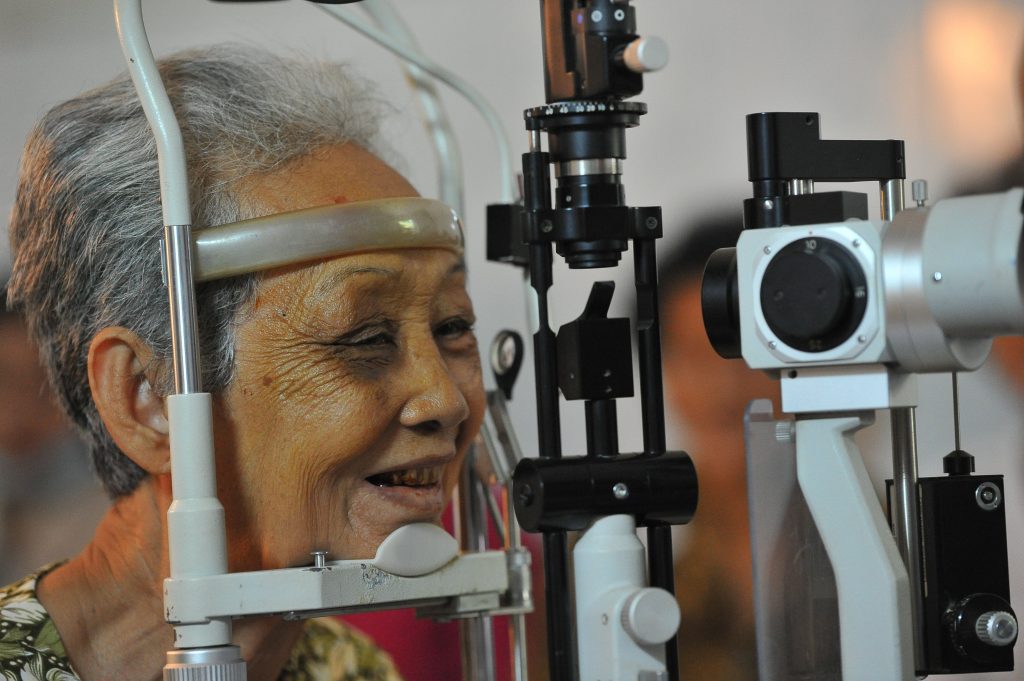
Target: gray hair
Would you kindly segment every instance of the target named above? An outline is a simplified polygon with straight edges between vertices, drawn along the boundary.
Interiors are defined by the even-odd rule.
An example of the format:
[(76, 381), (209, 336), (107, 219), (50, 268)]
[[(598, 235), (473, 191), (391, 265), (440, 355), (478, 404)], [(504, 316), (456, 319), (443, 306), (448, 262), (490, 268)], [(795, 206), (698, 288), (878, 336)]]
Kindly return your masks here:
[[(126, 76), (55, 107), (39, 122), (26, 143), (10, 230), (13, 258), (9, 300), (23, 309), (59, 402), (89, 444), (93, 467), (112, 498), (130, 494), (147, 474), (118, 449), (100, 419), (88, 385), (87, 358), (91, 340), (103, 327), (126, 326), (152, 348), (162, 382), (153, 388), (166, 395), (171, 348), (166, 291), (162, 284), (157, 238), (162, 232), (156, 145), (133, 87)], [(262, 215), (253, 198), (240, 195), (235, 186), (247, 176), (267, 172), (327, 145), (351, 142), (375, 151), (380, 104), (369, 88), (340, 65), (288, 59), (250, 48), (229, 46), (183, 52), (161, 61), (160, 71), (181, 125), (189, 168), (193, 222), (197, 229)], [(229, 384), (234, 370), (234, 327), (257, 289), (257, 274), (201, 285), (197, 291), (204, 390), (217, 393)]]

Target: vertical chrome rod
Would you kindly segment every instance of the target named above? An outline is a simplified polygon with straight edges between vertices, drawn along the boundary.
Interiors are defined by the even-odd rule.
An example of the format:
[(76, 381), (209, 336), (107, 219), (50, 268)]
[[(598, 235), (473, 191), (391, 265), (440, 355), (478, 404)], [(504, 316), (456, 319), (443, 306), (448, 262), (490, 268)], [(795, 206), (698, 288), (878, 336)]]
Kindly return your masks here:
[(906, 566), (910, 582), (911, 610), (914, 634), (914, 652), (916, 665), (920, 667), (924, 659), (921, 620), (923, 609), (923, 590), (920, 547), (920, 515), (918, 493), (918, 468), (916, 434), (916, 410), (912, 408), (891, 409), (893, 456), (893, 524), (898, 548)]
[[(893, 461), (893, 504), (892, 513), (894, 532), (898, 548), (907, 570), (910, 584), (911, 612), (913, 626), (915, 666), (921, 667), (924, 663), (922, 614), (923, 610), (923, 575), (921, 563), (920, 516), (918, 493), (918, 459), (916, 435), (916, 409), (911, 407), (891, 409)], [(892, 221), (898, 212), (904, 209), (904, 179), (891, 179), (880, 184), (882, 219)]]
[(882, 218), (887, 221), (891, 221), (899, 211), (904, 209), (904, 179), (892, 179), (881, 183), (880, 182)]
[[(493, 626), (492, 617), (478, 617), (461, 621), (462, 649), (462, 681), (494, 681), (495, 661)], [(487, 524), (487, 510), (481, 494), (486, 492), (472, 465), (467, 463), (464, 467), (459, 487), (459, 504), (461, 535), (460, 540), (464, 549), (475, 551), (486, 550), (488, 541)], [(470, 456), (476, 456), (483, 453), (475, 449)]]
[[(528, 676), (528, 657), (526, 623), (526, 614), (517, 614), (512, 617), (512, 639), (513, 677), (514, 681), (526, 681)], [(506, 486), (506, 511), (508, 520), (506, 532), (507, 540), (506, 549), (519, 550), (523, 549), (521, 530), (519, 526), (514, 507), (512, 482), (510, 478)], [(514, 432), (509, 432), (514, 441)], [(514, 451), (519, 451), (517, 442)], [(527, 593), (525, 597), (531, 597)]]
[(191, 262), (192, 250), (191, 225), (169, 225), (164, 231), (166, 270), (170, 311), (175, 387), (176, 395), (202, 392), (194, 288)]
[(960, 419), (958, 379), (958, 375), (955, 370), (952, 374), (952, 391), (953, 407), (954, 429), (954, 434), (955, 450), (961, 451), (960, 424)]

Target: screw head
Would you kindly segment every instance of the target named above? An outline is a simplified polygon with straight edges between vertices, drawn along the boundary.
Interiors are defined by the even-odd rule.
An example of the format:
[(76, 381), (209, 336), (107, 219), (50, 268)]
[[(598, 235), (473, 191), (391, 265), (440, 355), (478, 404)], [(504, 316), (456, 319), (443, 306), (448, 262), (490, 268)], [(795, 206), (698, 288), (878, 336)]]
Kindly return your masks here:
[(772, 250), (770, 246), (765, 246), (762, 250), (765, 255), (767, 255), (771, 254)]
[(773, 341), (769, 341), (768, 343), (768, 347), (773, 350), (777, 348), (777, 342)]
[(623, 21), (626, 15), (624, 10), (620, 9), (616, 9), (614, 13), (614, 18), (618, 21)]
[(937, 283), (941, 282), (943, 280), (943, 276), (941, 272), (935, 272), (932, 276), (933, 281)]
[(773, 210), (774, 206), (774, 202), (770, 199), (766, 199), (763, 203), (763, 206), (765, 210)]
[(655, 230), (658, 226), (658, 219), (652, 216), (646, 218), (645, 222), (645, 226), (650, 230)]
[(975, 492), (976, 502), (981, 509), (988, 511), (996, 510), (1001, 505), (1002, 499), (1001, 491), (993, 482), (984, 482), (978, 486)]
[(527, 483), (522, 485), (519, 489), (517, 497), (522, 506), (529, 506), (533, 503), (535, 496), (531, 485)]
[(614, 485), (612, 489), (614, 497), (619, 500), (626, 500), (629, 496), (629, 491), (628, 487), (625, 483), (619, 482)]
[(548, 233), (553, 230), (553, 224), (551, 220), (543, 220), (540, 226), (542, 232)]
[(594, 10), (591, 15), (592, 21), (596, 22), (600, 22), (603, 18), (603, 13), (599, 10)]

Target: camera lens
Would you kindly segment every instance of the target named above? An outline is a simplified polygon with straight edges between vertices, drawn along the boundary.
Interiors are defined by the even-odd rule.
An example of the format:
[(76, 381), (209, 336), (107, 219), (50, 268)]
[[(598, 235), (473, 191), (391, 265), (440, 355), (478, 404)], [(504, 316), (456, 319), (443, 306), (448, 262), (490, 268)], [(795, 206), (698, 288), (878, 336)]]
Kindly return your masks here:
[(793, 348), (807, 352), (823, 352), (839, 346), (852, 335), (864, 317), (867, 300), (867, 286), (864, 271), (856, 259), (839, 242), (819, 237), (808, 237), (791, 243), (779, 251), (766, 268), (761, 284), (760, 297), (762, 311), (769, 327), (781, 341)]

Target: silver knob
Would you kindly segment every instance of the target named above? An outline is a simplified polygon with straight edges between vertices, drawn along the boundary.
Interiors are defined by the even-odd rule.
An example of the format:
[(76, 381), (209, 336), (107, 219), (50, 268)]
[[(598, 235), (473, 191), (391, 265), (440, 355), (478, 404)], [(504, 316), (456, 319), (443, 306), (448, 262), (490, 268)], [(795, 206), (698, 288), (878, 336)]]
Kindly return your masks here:
[(636, 73), (642, 73), (660, 70), (668, 64), (669, 52), (667, 44), (661, 38), (650, 36), (642, 38), (638, 38), (629, 43), (622, 54), (623, 62), (628, 69)]
[(167, 662), (163, 671), (163, 681), (245, 681), (247, 676), (246, 664), (240, 655), (239, 646), (227, 645), (209, 648), (172, 650), (167, 652)]
[(927, 201), (928, 197), (928, 192), (927, 181), (922, 179), (912, 181), (912, 197), (918, 207), (923, 207)]
[(977, 620), (975, 626), (975, 632), (980, 640), (989, 645), (999, 647), (1009, 646), (1016, 640), (1018, 632), (1018, 624), (1013, 615), (1004, 611), (991, 611), (981, 615)]

